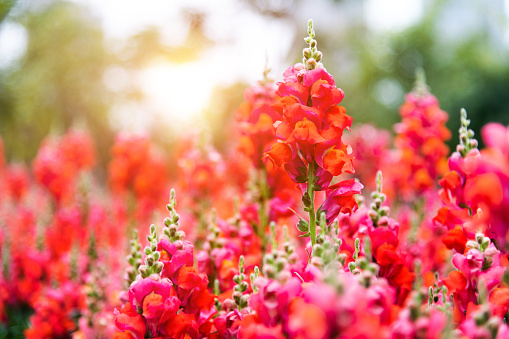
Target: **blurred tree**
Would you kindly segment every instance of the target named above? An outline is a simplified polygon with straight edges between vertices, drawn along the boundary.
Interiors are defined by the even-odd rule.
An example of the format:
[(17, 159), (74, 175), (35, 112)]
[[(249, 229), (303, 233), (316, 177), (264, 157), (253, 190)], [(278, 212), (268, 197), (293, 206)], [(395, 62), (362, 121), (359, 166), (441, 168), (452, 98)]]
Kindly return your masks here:
[[(438, 25), (438, 20), (446, 10), (447, 1), (439, 1), (428, 7), (421, 21), (415, 25), (401, 32), (384, 36), (365, 30), (355, 30), (346, 46), (354, 46), (358, 63), (354, 73), (358, 81), (344, 81), (344, 88), (347, 93), (365, 93), (365, 95), (350, 95), (345, 98), (345, 106), (359, 113), (357, 122), (372, 121), (382, 127), (388, 128), (399, 119), (397, 110), (403, 99), (403, 95), (412, 89), (415, 78), (415, 70), (420, 67), (425, 70), (428, 84), (441, 103), (441, 107), (450, 114), (449, 126), (456, 135), (459, 127), (459, 111), (462, 106), (466, 108), (474, 130), (479, 131), (480, 127), (489, 121), (499, 121), (505, 124), (509, 123), (509, 99), (504, 91), (509, 85), (509, 55), (507, 48), (503, 49), (490, 38), (490, 27), (481, 25), (480, 29), (466, 36), (459, 36), (454, 39), (445, 39), (441, 37), (444, 28)], [(451, 145), (457, 144), (457, 137), (452, 137)], [(332, 65), (334, 69), (342, 66)]]
[(205, 50), (213, 46), (214, 42), (205, 35), (203, 26), (206, 14), (194, 9), (182, 9), (181, 14), (189, 23), (189, 28), (185, 39), (180, 46), (169, 46), (164, 43), (159, 28), (155, 26), (149, 27), (129, 38), (124, 49), (120, 54), (131, 55), (124, 61), (127, 66), (141, 68), (147, 66), (154, 60), (161, 59), (175, 63), (184, 63), (193, 61), (200, 57)]
[[(99, 145), (110, 144), (113, 137), (111, 129), (106, 118), (111, 101), (111, 97), (102, 80), (104, 69), (112, 59), (103, 46), (103, 35), (98, 22), (87, 9), (75, 3), (53, 1), (35, 6), (34, 3), (12, 20), (21, 23), (25, 28), (28, 40), (25, 54), (17, 64), (7, 69), (1, 79), (3, 89), (0, 93), (2, 105), (0, 113), (0, 133), (4, 139), (10, 158), (27, 161), (33, 158), (41, 141), (51, 130), (62, 131), (76, 124), (88, 127)], [(107, 149), (99, 148), (101, 159), (106, 156)]]

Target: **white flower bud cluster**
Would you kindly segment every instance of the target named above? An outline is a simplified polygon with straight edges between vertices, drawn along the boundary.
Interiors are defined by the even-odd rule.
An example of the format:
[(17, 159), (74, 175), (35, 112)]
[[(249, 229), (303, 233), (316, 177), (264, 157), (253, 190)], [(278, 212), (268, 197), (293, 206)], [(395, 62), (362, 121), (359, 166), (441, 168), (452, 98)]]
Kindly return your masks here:
[(314, 38), (315, 34), (313, 26), (313, 21), (309, 19), (308, 26), (308, 34), (309, 36), (304, 39), (310, 46), (303, 50), (303, 63), (307, 70), (312, 70), (319, 67), (323, 67), (323, 64), (321, 63), (322, 57), (322, 52), (318, 51), (316, 45), (317, 47), (317, 42)]

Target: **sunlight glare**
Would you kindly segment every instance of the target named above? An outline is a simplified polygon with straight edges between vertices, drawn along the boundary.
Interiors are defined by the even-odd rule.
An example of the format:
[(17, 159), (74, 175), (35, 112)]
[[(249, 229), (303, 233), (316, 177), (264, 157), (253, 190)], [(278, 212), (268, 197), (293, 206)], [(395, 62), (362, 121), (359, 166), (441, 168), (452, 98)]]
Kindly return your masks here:
[(198, 116), (208, 103), (216, 82), (213, 77), (207, 76), (207, 72), (203, 63), (195, 62), (184, 64), (174, 64), (166, 62), (155, 64), (141, 71), (140, 78), (142, 87), (147, 97), (147, 100), (158, 114), (166, 119), (166, 123), (174, 124), (176, 123), (188, 126), (192, 123), (194, 118)]

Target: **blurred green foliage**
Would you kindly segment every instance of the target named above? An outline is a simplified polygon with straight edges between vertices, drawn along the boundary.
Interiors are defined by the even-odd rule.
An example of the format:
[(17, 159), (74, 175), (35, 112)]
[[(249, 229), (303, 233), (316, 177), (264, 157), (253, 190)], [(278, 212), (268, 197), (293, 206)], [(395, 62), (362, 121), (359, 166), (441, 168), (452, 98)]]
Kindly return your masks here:
[(13, 308), (12, 306), (6, 307), (5, 311), (5, 315), (6, 319), (5, 323), (0, 324), (0, 339), (20, 339), (25, 338), (24, 334), (24, 330), (28, 329), (29, 323), (29, 317), (32, 315), (33, 311), (28, 305), (22, 305)]
[[(355, 123), (370, 122), (379, 127), (389, 129), (400, 120), (398, 109), (404, 100), (403, 95), (412, 90), (415, 79), (415, 72), (420, 66), (424, 69), (431, 92), (439, 99), (442, 108), (450, 114), (448, 126), (454, 134), (449, 144), (454, 148), (458, 141), (459, 115), (460, 108), (465, 107), (472, 122), (471, 128), (478, 133), (481, 127), (488, 122), (493, 121), (509, 124), (509, 97), (506, 92), (509, 87), (509, 48), (499, 40), (507, 24), (507, 17), (502, 13), (492, 14), (497, 9), (494, 5), (489, 12), (477, 9), (486, 5), (479, 1), (461, 2), (451, 0), (425, 1), (423, 18), (414, 25), (400, 32), (380, 34), (369, 30), (364, 21), (349, 27), (346, 31), (340, 32), (329, 31), (318, 22), (316, 30), (320, 49), (325, 53), (324, 62), (329, 72), (335, 76), (338, 84), (345, 92), (344, 104), (348, 111), (354, 118)], [(472, 11), (476, 12), (478, 22), (475, 30), (469, 27), (471, 22), (460, 19), (465, 30), (452, 40), (450, 36), (445, 38), (443, 17), (458, 21), (458, 15), (449, 11), (470, 5)], [(345, 70), (344, 59), (349, 60)], [(305, 35), (303, 26), (301, 36)], [(299, 41), (300, 47), (305, 43)]]

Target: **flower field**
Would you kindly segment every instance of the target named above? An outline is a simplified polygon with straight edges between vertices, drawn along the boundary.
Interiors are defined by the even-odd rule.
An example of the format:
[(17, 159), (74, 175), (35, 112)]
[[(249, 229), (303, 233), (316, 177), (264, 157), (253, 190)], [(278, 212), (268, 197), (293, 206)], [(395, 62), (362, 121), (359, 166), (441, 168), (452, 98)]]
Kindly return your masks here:
[[(44, 140), (30, 166), (7, 161), (0, 138), (0, 247), (2, 258), (0, 281), (0, 333), (2, 338), (175, 338), (298, 338), (509, 338), (509, 177), (509, 128), (497, 123), (486, 123), (479, 136), (472, 132), (466, 110), (446, 113), (426, 83), (423, 70), (417, 73), (414, 87), (399, 108), (400, 120), (390, 132), (369, 124), (355, 124), (356, 115), (341, 105), (343, 97), (363, 94), (342, 92), (339, 83), (324, 67), (313, 24), (309, 21), (302, 63), (295, 64), (273, 80), (268, 70), (244, 92), (244, 102), (237, 108), (226, 151), (218, 152), (206, 135), (190, 135), (180, 140), (170, 158), (148, 136), (123, 133), (116, 135), (107, 168), (99, 168), (98, 145), (88, 129), (72, 129), (61, 135), (50, 135)], [(447, 145), (453, 135), (445, 123), (450, 119), (460, 120), (459, 139), (452, 151)]]

